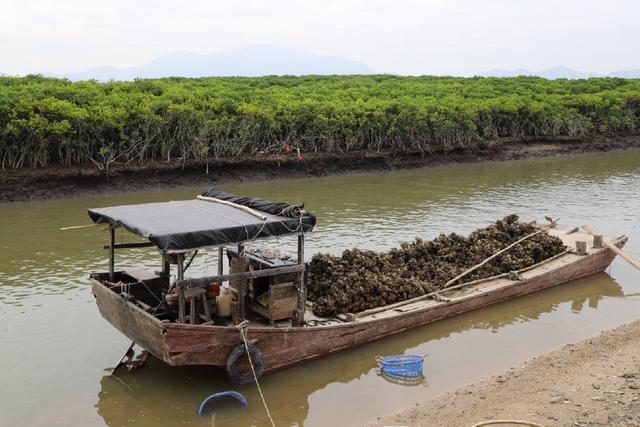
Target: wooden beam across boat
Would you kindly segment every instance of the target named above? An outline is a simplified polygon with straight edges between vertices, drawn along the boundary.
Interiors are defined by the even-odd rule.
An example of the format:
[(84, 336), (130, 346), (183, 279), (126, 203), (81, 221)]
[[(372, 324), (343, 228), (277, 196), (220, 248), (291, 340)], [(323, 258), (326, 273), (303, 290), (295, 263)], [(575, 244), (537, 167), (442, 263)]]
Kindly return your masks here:
[[(139, 248), (143, 248), (155, 246), (153, 243), (149, 242), (134, 242), (132, 243), (123, 243), (115, 244), (113, 245), (113, 249), (120, 249)], [(109, 249), (112, 247), (109, 245), (105, 245), (104, 244), (103, 249)]]
[(196, 286), (205, 287), (212, 283), (217, 283), (229, 281), (231, 279), (244, 279), (264, 277), (287, 274), (304, 272), (305, 267), (303, 263), (299, 265), (295, 265), (244, 272), (211, 276), (199, 278), (176, 280), (176, 286), (183, 287), (188, 285), (192, 287)]

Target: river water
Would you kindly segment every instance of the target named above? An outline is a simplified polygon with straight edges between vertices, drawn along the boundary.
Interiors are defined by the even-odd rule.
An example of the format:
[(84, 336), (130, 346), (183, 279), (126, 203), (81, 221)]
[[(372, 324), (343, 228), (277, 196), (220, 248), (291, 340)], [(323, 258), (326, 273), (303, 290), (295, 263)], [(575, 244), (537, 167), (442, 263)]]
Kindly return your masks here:
[[(111, 376), (110, 370), (130, 343), (98, 315), (90, 290), (87, 273), (106, 270), (106, 232), (93, 228), (62, 232), (59, 227), (88, 223), (86, 208), (194, 197), (201, 188), (183, 187), (173, 189), (0, 205), (0, 425), (54, 425), (111, 426), (210, 425), (227, 426), (268, 425), (255, 386), (235, 386), (220, 369), (209, 367), (169, 367), (154, 358), (141, 370)], [(485, 378), (560, 346), (640, 318), (640, 274), (619, 259), (604, 273), (417, 329), (366, 346), (262, 378), (261, 385), (277, 426), (359, 425), (457, 387)], [(353, 246), (384, 251), (416, 236), (428, 238), (447, 232), (467, 233), (514, 211), (524, 218), (542, 220), (544, 213), (561, 218), (560, 226), (570, 227), (586, 223), (609, 235), (629, 234), (628, 250), (640, 254), (640, 150), (508, 162), (447, 166), (425, 169), (220, 186), (223, 190), (293, 203), (303, 202), (318, 218), (317, 231), (307, 239), (307, 256), (319, 251), (338, 253)], [(402, 353), (428, 354), (424, 366), (427, 383), (410, 387), (389, 383), (375, 373), (375, 356)], [(246, 395), (250, 403), (245, 410), (232, 401), (214, 403), (205, 418), (197, 418), (197, 408), (203, 397), (222, 390), (238, 390)], [(143, 265), (157, 270), (158, 258), (153, 248), (118, 252), (117, 266)], [(215, 274), (214, 252), (197, 257), (191, 274)], [(288, 250), (294, 243), (284, 239), (263, 244)], [(118, 234), (119, 241), (131, 238)]]

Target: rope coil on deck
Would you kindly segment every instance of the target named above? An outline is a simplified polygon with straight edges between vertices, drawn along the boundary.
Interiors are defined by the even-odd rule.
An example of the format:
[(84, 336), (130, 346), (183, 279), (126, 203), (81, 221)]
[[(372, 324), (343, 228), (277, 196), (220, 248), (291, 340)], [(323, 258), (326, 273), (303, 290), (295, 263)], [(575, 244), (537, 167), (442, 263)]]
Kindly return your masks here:
[(249, 348), (249, 344), (246, 337), (246, 331), (249, 321), (245, 320), (236, 326), (237, 327), (242, 337), (251, 370), (264, 407), (272, 427), (275, 427), (275, 424), (268, 407), (265, 398), (258, 381), (253, 362), (251, 356)]

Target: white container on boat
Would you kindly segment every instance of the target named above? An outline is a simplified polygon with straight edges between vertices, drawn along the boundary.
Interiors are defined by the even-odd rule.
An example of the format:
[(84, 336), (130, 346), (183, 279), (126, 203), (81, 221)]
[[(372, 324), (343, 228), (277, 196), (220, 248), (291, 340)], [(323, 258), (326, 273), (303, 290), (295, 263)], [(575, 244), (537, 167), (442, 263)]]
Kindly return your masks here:
[(217, 315), (220, 317), (227, 317), (231, 316), (231, 308), (232, 296), (228, 285), (223, 285), (220, 290), (220, 294), (216, 297), (217, 309)]

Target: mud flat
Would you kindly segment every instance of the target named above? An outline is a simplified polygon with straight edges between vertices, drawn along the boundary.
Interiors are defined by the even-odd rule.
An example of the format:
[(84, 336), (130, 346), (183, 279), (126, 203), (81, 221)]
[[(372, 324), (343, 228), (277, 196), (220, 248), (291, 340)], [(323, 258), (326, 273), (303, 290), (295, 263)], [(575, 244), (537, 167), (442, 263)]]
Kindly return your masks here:
[(444, 153), (436, 152), (422, 156), (418, 153), (397, 155), (389, 152), (353, 152), (337, 154), (321, 153), (303, 153), (304, 161), (297, 161), (292, 156), (274, 155), (241, 156), (231, 159), (211, 160), (208, 165), (198, 162), (163, 161), (124, 165), (113, 164), (108, 180), (104, 173), (91, 166), (62, 168), (52, 167), (37, 169), (0, 170), (0, 202), (35, 200), (69, 197), (75, 195), (113, 193), (161, 188), (170, 188), (182, 185), (200, 186), (204, 184), (250, 181), (257, 181), (348, 173), (427, 167), (447, 164), (510, 160), (590, 152), (617, 150), (640, 146), (640, 136), (622, 137), (546, 138), (502, 139)]
[(570, 344), (545, 355), (535, 358), (521, 366), (484, 381), (467, 386), (388, 417), (376, 421), (375, 426), (471, 426), (482, 421), (504, 419), (531, 421), (546, 426), (640, 426), (640, 321), (636, 321), (575, 344)]

